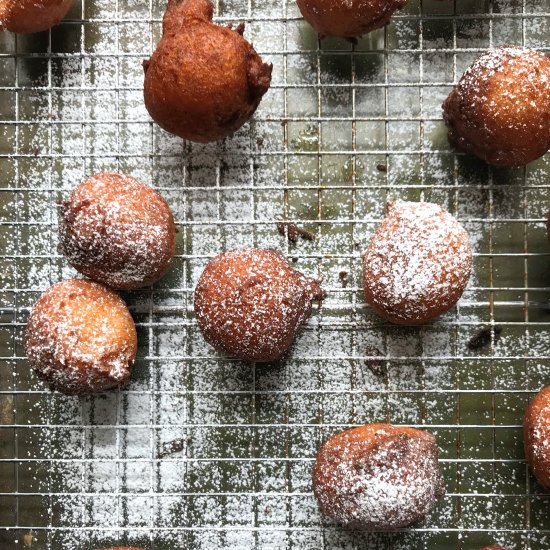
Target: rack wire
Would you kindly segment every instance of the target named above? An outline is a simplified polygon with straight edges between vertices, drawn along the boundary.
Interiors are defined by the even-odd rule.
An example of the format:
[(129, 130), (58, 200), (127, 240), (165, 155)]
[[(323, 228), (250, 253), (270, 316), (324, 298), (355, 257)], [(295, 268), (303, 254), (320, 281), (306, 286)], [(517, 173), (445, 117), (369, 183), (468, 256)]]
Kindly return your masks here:
[[(0, 308), (0, 548), (84, 549), (127, 543), (153, 549), (337, 549), (477, 549), (496, 540), (511, 549), (548, 549), (550, 528), (548, 496), (531, 480), (522, 453), (521, 420), (528, 398), (548, 382), (550, 306), (546, 229), (550, 167), (546, 157), (522, 169), (498, 170), (448, 150), (440, 106), (450, 89), (478, 53), (503, 44), (522, 44), (548, 51), (550, 0), (414, 0), (384, 28), (353, 44), (331, 38), (320, 43), (291, 0), (221, 0), (216, 3), (216, 22), (247, 21), (247, 35), (265, 59), (274, 63), (273, 85), (252, 122), (231, 139), (209, 146), (181, 142), (152, 125), (142, 104), (142, 63), (158, 41), (164, 3), (147, 0), (81, 0), (59, 27), (35, 36), (0, 35)], [(140, 348), (131, 383), (122, 390), (79, 401), (49, 392), (28, 370), (21, 344), (28, 312), (41, 292), (56, 281), (76, 275), (57, 253), (56, 205), (84, 176), (102, 170), (124, 171), (156, 186), (170, 202), (180, 230), (173, 270), (155, 287), (125, 294), (138, 328)], [(424, 523), (393, 534), (347, 531), (320, 516), (311, 493), (310, 470), (320, 442), (344, 428), (378, 420), (426, 428), (437, 435), (448, 493)], [(304, 273), (322, 278), (330, 297), (311, 317), (287, 359), (276, 365), (248, 365), (221, 357), (202, 341), (193, 315), (192, 292), (207, 259), (228, 248), (252, 245), (280, 249)], [(413, 329), (384, 324), (365, 304), (360, 287), (360, 254), (381, 219), (388, 197), (435, 201), (455, 213), (471, 234), (475, 251), (475, 277), (457, 308), (433, 324)], [(313, 242), (288, 243), (276, 230), (280, 220), (297, 223), (316, 234)], [(467, 344), (484, 327), (492, 328), (488, 346), (472, 351)]]

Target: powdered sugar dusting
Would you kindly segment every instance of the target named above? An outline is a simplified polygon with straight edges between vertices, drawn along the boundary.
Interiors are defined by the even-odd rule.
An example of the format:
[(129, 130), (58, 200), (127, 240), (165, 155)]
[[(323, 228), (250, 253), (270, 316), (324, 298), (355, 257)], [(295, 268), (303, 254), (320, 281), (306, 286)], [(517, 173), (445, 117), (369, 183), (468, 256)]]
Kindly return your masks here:
[(130, 369), (136, 354), (136, 337), (134, 324), (122, 300), (111, 291), (100, 285), (86, 281), (70, 280), (53, 286), (37, 302), (29, 319), (26, 335), (26, 351), (29, 362), (36, 372), (56, 389), (69, 394), (85, 394), (110, 388), (126, 381), (130, 375)]
[[(362, 38), (351, 55), (349, 42), (327, 39), (318, 47), (317, 34), (302, 20), (295, 2), (227, 0), (219, 3), (219, 23), (247, 21), (246, 37), (274, 68), (273, 85), (254, 118), (236, 137), (207, 147), (183, 143), (150, 124), (142, 101), (142, 62), (158, 39), (164, 3), (133, 0), (75, 2), (68, 20), (48, 35), (18, 37), (0, 32), (0, 89), (2, 107), (0, 145), (2, 287), (1, 450), (0, 478), (5, 491), (19, 496), (3, 496), (0, 547), (12, 548), (32, 531), (35, 547), (59, 550), (129, 545), (151, 549), (308, 549), (391, 550), (477, 548), (497, 540), (506, 548), (548, 548), (547, 511), (540, 494), (528, 489), (519, 428), (527, 397), (548, 382), (547, 294), (548, 268), (546, 229), (549, 172), (546, 158), (521, 171), (491, 171), (482, 161), (450, 153), (440, 108), (456, 77), (490, 41), (489, 24), (495, 44), (518, 43), (524, 21), (527, 45), (546, 48), (548, 21), (542, 5), (528, 1), (525, 15), (517, 0), (500, 0), (493, 16), (480, 2), (423, 1), (412, 0), (387, 29)], [(56, 251), (56, 204), (66, 198), (76, 183), (101, 170), (129, 174), (155, 186), (168, 201), (180, 229), (172, 270), (153, 288), (123, 294), (138, 328), (140, 348), (131, 379), (124, 389), (81, 400), (52, 393), (29, 373), (20, 342), (28, 310), (51, 284), (77, 275)], [(311, 491), (311, 470), (318, 447), (330, 435), (351, 426), (378, 421), (418, 425), (436, 434), (448, 495), (440, 500), (424, 524), (398, 533), (368, 534), (342, 528), (322, 517)], [(193, 291), (207, 262), (225, 249), (251, 247), (278, 249), (304, 277), (322, 279), (329, 296), (304, 324), (288, 357), (278, 365), (250, 365), (224, 358), (203, 340), (193, 315)], [(407, 327), (387, 325), (364, 304), (360, 256), (383, 219), (387, 198), (417, 201), (422, 197), (451, 211), (468, 231), (476, 257), (471, 282), (457, 308), (427, 326)], [(478, 351), (468, 351), (469, 338), (492, 320), (503, 328), (500, 340)], [(276, 231), (278, 221), (294, 222), (316, 235), (315, 241), (290, 245)], [(377, 375), (367, 366), (367, 356), (381, 363), (385, 372)], [(167, 447), (183, 440), (183, 450), (166, 456)], [(341, 271), (349, 273), (345, 289), (338, 278)]]
[(314, 491), (321, 507), (328, 515), (337, 521), (353, 527), (383, 530), (394, 529), (406, 526), (424, 517), (444, 491), (437, 460), (438, 453), (434, 438), (428, 434), (400, 432), (391, 426), (374, 425), (345, 432), (326, 442), (319, 452), (314, 472)]
[(375, 235), (363, 257), (364, 282), (367, 299), (377, 311), (392, 320), (406, 324), (416, 324), (425, 322), (446, 311), (455, 304), (465, 288), (470, 276), (472, 265), (472, 253), (467, 234), (455, 218), (434, 203), (389, 202), (387, 216)]
[(493, 164), (508, 166), (524, 165), (539, 158), (550, 149), (550, 61), (547, 56), (532, 49), (521, 47), (503, 47), (486, 53), (479, 57), (464, 74), (444, 105), (444, 114), (449, 130), (449, 141), (459, 150), (475, 154)]
[(268, 361), (278, 359), (288, 348), (294, 338), (295, 332), (310, 315), (313, 300), (321, 300), (327, 297), (317, 281), (306, 278), (289, 266), (284, 258), (276, 251), (257, 249), (242, 249), (224, 253), (210, 262), (201, 276), (195, 294), (195, 311), (199, 325), (207, 341), (218, 349), (245, 360)]
[(60, 211), (60, 250), (74, 267), (86, 275), (104, 284), (118, 288), (135, 288), (153, 283), (165, 273), (174, 254), (175, 240), (175, 228), (173, 218), (166, 201), (155, 191), (134, 178), (120, 174), (102, 173), (88, 178), (73, 191), (68, 201), (64, 202)]

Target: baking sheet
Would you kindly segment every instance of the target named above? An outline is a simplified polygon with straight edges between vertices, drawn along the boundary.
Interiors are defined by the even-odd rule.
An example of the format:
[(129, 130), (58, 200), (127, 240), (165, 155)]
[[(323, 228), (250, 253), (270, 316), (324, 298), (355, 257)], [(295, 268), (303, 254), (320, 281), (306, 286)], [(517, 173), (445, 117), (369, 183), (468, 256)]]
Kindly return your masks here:
[[(360, 40), (357, 45), (331, 38), (320, 43), (291, 0), (226, 0), (215, 5), (218, 23), (247, 21), (246, 36), (274, 67), (273, 83), (254, 120), (230, 140), (207, 146), (181, 142), (152, 124), (142, 104), (142, 64), (159, 38), (164, 2), (78, 0), (65, 21), (50, 32), (30, 36), (0, 35), (0, 342), (0, 548), (84, 549), (124, 542), (153, 549), (477, 549), (496, 540), (512, 550), (549, 548), (548, 498), (528, 475), (522, 451), (521, 417), (529, 397), (548, 382), (549, 262), (545, 223), (550, 194), (548, 157), (521, 169), (499, 170), (449, 151), (440, 106), (453, 84), (480, 51), (505, 44), (522, 44), (548, 50), (550, 0), (450, 1), (412, 0), (391, 25)], [(102, 170), (119, 170), (154, 184), (169, 201), (179, 225), (177, 255), (170, 273), (153, 288), (124, 294), (137, 324), (141, 348), (131, 383), (124, 390), (81, 400), (50, 393), (28, 370), (21, 345), (28, 311), (42, 291), (59, 280), (76, 275), (56, 252), (56, 204), (86, 175)], [(400, 533), (388, 534), (348, 532), (320, 516), (311, 493), (310, 470), (319, 442), (347, 427), (377, 420), (427, 428), (438, 436), (447, 493), (426, 521)], [(276, 365), (248, 365), (221, 357), (203, 342), (193, 315), (192, 290), (207, 260), (221, 251), (242, 246), (273, 247), (285, 253), (305, 275), (322, 277), (330, 298), (314, 312), (286, 360)], [(360, 254), (381, 219), (387, 198), (435, 201), (453, 212), (470, 232), (475, 252), (474, 277), (459, 306), (433, 324), (413, 329), (387, 325), (365, 305), (360, 287)], [(276, 230), (280, 220), (293, 222), (316, 234), (313, 242), (288, 243)], [(501, 326), (502, 334), (480, 350), (469, 350), (468, 343), (484, 325)]]

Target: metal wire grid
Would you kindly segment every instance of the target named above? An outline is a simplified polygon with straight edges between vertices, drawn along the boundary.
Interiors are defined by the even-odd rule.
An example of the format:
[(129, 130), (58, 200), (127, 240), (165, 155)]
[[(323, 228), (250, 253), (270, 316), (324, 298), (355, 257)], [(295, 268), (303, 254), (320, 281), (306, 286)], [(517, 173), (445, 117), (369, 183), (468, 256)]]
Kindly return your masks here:
[[(152, 126), (141, 106), (140, 59), (146, 57), (158, 40), (163, 4), (137, 1), (112, 3), (84, 0), (60, 27), (37, 37), (2, 36), (0, 60), (0, 173), (3, 289), (1, 327), (0, 544), (6, 548), (25, 547), (32, 535), (32, 548), (92, 548), (114, 542), (142, 544), (150, 548), (477, 548), (495, 539), (513, 548), (548, 548), (547, 498), (528, 477), (521, 449), (521, 414), (531, 393), (547, 383), (548, 259), (544, 222), (548, 200), (548, 162), (544, 159), (522, 170), (500, 171), (448, 152), (438, 105), (476, 53), (503, 43), (521, 43), (545, 49), (550, 2), (412, 2), (390, 27), (352, 45), (328, 40), (320, 46), (291, 1), (227, 1), (216, 6), (218, 21), (245, 20), (258, 51), (275, 63), (273, 87), (251, 125), (223, 144), (205, 147), (182, 143)], [(42, 290), (72, 273), (56, 253), (56, 201), (86, 174), (103, 169), (116, 169), (155, 183), (172, 204), (180, 232), (174, 269), (157, 287), (126, 295), (140, 333), (140, 353), (132, 384), (118, 392), (80, 402), (49, 393), (28, 373), (20, 343), (27, 313)], [(368, 535), (345, 531), (319, 517), (309, 487), (310, 466), (320, 441), (349, 425), (382, 420), (425, 427), (437, 434), (449, 494), (425, 523), (402, 533)], [(192, 315), (193, 285), (208, 258), (227, 248), (244, 245), (271, 246), (283, 250), (302, 272), (323, 277), (331, 297), (312, 317), (287, 361), (275, 366), (249, 366), (220, 358), (203, 343)], [(456, 213), (475, 239), (475, 277), (459, 308), (433, 325), (412, 330), (383, 324), (365, 307), (360, 289), (359, 254), (381, 217), (388, 196), (437, 201)], [(317, 241), (290, 246), (276, 233), (275, 222), (283, 218), (315, 230)], [(483, 350), (468, 352), (467, 343), (483, 324), (503, 326), (502, 338)], [(388, 368), (382, 378), (370, 372), (374, 361)], [(342, 271), (349, 272), (347, 288), (339, 280)], [(181, 452), (166, 451), (174, 440)]]

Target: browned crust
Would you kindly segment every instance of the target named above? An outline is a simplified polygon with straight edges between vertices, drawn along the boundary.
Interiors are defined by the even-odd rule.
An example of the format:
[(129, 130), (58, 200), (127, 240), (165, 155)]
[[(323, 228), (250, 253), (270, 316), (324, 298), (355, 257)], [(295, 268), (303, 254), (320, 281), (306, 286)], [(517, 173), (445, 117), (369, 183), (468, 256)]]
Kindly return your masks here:
[(303, 16), (321, 36), (334, 36), (353, 39), (386, 25), (395, 11), (404, 7), (408, 0), (351, 0), (296, 0)]
[(550, 149), (550, 59), (537, 51), (524, 48), (501, 48), (482, 55), (465, 73), (444, 103), (443, 108), (444, 119), (448, 127), (448, 135), (451, 146), (458, 151), (476, 155), (491, 164), (503, 166), (517, 166), (524, 165), (541, 157)]
[(144, 63), (145, 72), (144, 93), (145, 104), (152, 118), (165, 130), (186, 139), (198, 142), (212, 142), (231, 135), (252, 116), (270, 85), (272, 66), (264, 63), (252, 47), (242, 36), (243, 28), (232, 29), (212, 24), (212, 5), (209, 0), (184, 0), (180, 2), (171, 2), (164, 17), (164, 34), (150, 60)]
[(550, 386), (547, 386), (538, 393), (530, 403), (525, 414), (524, 421), (524, 448), (527, 461), (533, 473), (538, 481), (546, 490), (550, 490)]
[[(366, 301), (376, 313), (393, 323), (404, 325), (417, 325), (429, 322), (446, 312), (456, 304), (462, 295), (470, 278), (473, 259), (468, 236), (463, 227), (448, 213), (435, 204), (398, 201), (389, 201), (385, 218), (372, 238), (362, 259), (363, 267), (363, 286)], [(410, 257), (417, 252), (414, 262)]]
[[(350, 527), (383, 530), (389, 530), (407, 526), (423, 518), (431, 506), (419, 502), (412, 494), (410, 501), (403, 503), (399, 511), (384, 518), (370, 518), (362, 517), (362, 511), (355, 508), (353, 498), (355, 494), (370, 493), (371, 487), (356, 487), (356, 481), (352, 481), (352, 487), (348, 487), (346, 468), (363, 472), (382, 467), (392, 461), (388, 457), (393, 454), (401, 464), (404, 472), (419, 468), (421, 458), (428, 458), (434, 468), (429, 476), (421, 482), (424, 489), (432, 484), (434, 502), (446, 492), (437, 465), (438, 451), (434, 436), (427, 432), (405, 427), (397, 427), (387, 424), (369, 424), (338, 433), (326, 441), (319, 450), (313, 471), (313, 492), (323, 513), (335, 520)], [(417, 443), (414, 455), (409, 454), (411, 440)], [(393, 470), (387, 479), (394, 479), (399, 470)]]
[(72, 4), (72, 0), (6, 0), (0, 3), (0, 31), (6, 30), (18, 33), (32, 33), (44, 31), (59, 23), (66, 15)]
[(276, 251), (263, 249), (242, 249), (227, 252), (216, 257), (207, 265), (199, 280), (195, 293), (195, 312), (199, 326), (206, 341), (218, 350), (243, 360), (265, 362), (279, 359), (291, 346), (297, 330), (310, 314), (313, 300), (320, 300), (325, 296), (318, 282), (307, 278), (289, 266), (288, 262)]
[(51, 388), (69, 395), (84, 395), (116, 387), (128, 380), (137, 350), (137, 335), (133, 320), (125, 304), (115, 292), (94, 282), (82, 280), (68, 280), (54, 285), (40, 297), (29, 316), (25, 338), (25, 348), (29, 364), (40, 378), (49, 384)]
[(162, 277), (168, 270), (175, 252), (176, 229), (173, 216), (167, 203), (157, 191), (132, 177), (114, 173), (100, 173), (86, 179), (73, 190), (68, 201), (64, 202), (59, 212), (59, 249), (73, 267), (86, 276), (112, 288), (133, 289), (151, 285)]

